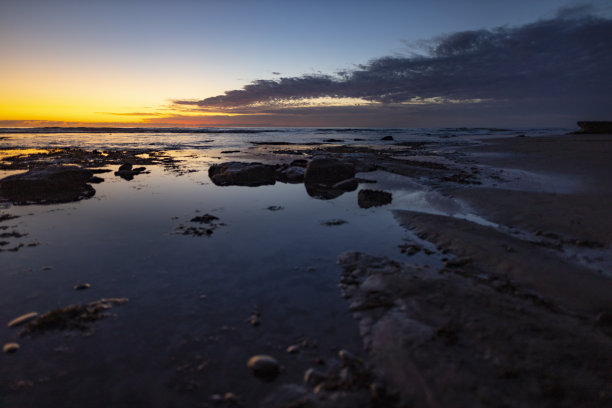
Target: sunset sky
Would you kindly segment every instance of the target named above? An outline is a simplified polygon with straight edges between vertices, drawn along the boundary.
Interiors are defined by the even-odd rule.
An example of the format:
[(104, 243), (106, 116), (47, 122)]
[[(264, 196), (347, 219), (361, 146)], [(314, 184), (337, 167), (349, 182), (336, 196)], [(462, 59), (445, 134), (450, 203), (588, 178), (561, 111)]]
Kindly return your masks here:
[(576, 120), (612, 120), (612, 5), (607, 1), (528, 0), (500, 1), (491, 0), (339, 1), (294, 0), (262, 1), (46, 1), (14, 0), (0, 4), (0, 126), (116, 125), (121, 126), (327, 126), (421, 127), (432, 126), (573, 126)]

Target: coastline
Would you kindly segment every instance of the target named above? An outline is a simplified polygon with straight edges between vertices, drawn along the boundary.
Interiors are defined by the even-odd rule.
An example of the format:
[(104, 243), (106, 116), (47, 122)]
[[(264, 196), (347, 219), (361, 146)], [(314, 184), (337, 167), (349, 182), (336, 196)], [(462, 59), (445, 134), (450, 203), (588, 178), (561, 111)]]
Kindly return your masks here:
[[(365, 146), (347, 139), (315, 144), (296, 144), (281, 140), (256, 144), (238, 150), (210, 149), (203, 161), (189, 162), (180, 157), (144, 149), (128, 154), (109, 155), (80, 150), (60, 149), (52, 156), (45, 156), (47, 166), (62, 162), (107, 169), (115, 174), (99, 175), (108, 182), (118, 187), (130, 182), (117, 166), (130, 162), (147, 167), (142, 171), (127, 170), (135, 181), (148, 180), (146, 171), (159, 167), (172, 174), (202, 180), (204, 170), (210, 175), (209, 192), (272, 192), (281, 185), (319, 204), (329, 203), (325, 211), (335, 208), (342, 217), (342, 206), (354, 206), (348, 227), (317, 212), (322, 236), (349, 227), (359, 234), (358, 220), (393, 215), (397, 228), (404, 228), (411, 238), (387, 242), (371, 230), (363, 242), (380, 239), (393, 255), (368, 254), (366, 249), (340, 255), (340, 287), (366, 348), (358, 363), (336, 354), (338, 350), (314, 352), (326, 355), (327, 365), (315, 368), (319, 376), (300, 385), (301, 372), (313, 364), (306, 339), (303, 359), (292, 362), (285, 357), (286, 371), (273, 383), (260, 387), (249, 381), (248, 372), (238, 374), (231, 391), (245, 400), (263, 401), (262, 406), (288, 407), (300, 401), (312, 407), (407, 406), (489, 406), (501, 401), (508, 405), (555, 406), (604, 406), (610, 403), (612, 325), (611, 272), (612, 217), (606, 211), (612, 201), (609, 158), (612, 151), (612, 135), (560, 135), (485, 139), (477, 142), (380, 142)], [(347, 180), (304, 183), (304, 172), (317, 156), (353, 166)], [(210, 169), (233, 161), (262, 163), (252, 169), (265, 172), (265, 182), (219, 176)], [(211, 243), (236, 229), (219, 213), (220, 222), (208, 215), (188, 216), (183, 225), (200, 217), (208, 225), (179, 228), (175, 231), (210, 231)], [(371, 203), (359, 200), (357, 191), (392, 191), (394, 199)], [(208, 376), (231, 376), (233, 372), (215, 364), (218, 371), (199, 375), (189, 371), (188, 379), (205, 385)], [(42, 158), (27, 155), (11, 163), (12, 169), (25, 169)], [(296, 337), (281, 333), (273, 334), (277, 354)], [(285, 210), (281, 205), (268, 206), (267, 213), (282, 215)], [(259, 341), (254, 337), (248, 349), (255, 352)], [(204, 385), (193, 395), (210, 394)], [(263, 187), (228, 187), (223, 185), (263, 185)], [(318, 342), (330, 346), (335, 336)], [(102, 192), (101, 203), (113, 196)], [(273, 312), (280, 320), (288, 317), (281, 312)], [(339, 323), (348, 329), (350, 323), (338, 318)], [(263, 334), (271, 327), (264, 323)], [(309, 285), (317, 280), (308, 276)], [(313, 333), (316, 325), (307, 325)]]

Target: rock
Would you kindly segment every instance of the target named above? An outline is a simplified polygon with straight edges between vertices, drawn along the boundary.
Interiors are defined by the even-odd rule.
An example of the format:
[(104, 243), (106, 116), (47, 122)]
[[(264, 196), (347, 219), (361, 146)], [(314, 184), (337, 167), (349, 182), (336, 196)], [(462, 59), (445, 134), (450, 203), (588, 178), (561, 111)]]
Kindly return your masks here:
[(144, 173), (147, 169), (144, 167), (133, 168), (132, 164), (128, 163), (124, 163), (119, 167), (118, 171), (113, 174), (120, 177), (128, 181), (132, 180), (136, 175)]
[(292, 345), (291, 345), (286, 349), (287, 353), (294, 354), (296, 354), (300, 352), (300, 346), (296, 344)]
[(304, 159), (295, 159), (297, 160), (293, 160), (290, 164), (289, 167), (299, 167), (306, 168), (308, 164), (308, 160)]
[(209, 224), (215, 221), (220, 219), (214, 215), (206, 214), (202, 216), (197, 216), (191, 219), (190, 222), (199, 223)]
[(363, 364), (363, 361), (359, 358), (349, 351), (345, 349), (343, 349), (338, 352), (339, 359), (340, 358), (344, 365), (353, 366), (357, 366)]
[(272, 211), (279, 211), (284, 209), (284, 207), (280, 206), (270, 206), (266, 208), (267, 210)]
[(382, 138), (381, 137), (381, 141), (392, 141), (395, 139), (391, 136), (386, 136)]
[(358, 180), (354, 178), (344, 180), (337, 183), (332, 186), (332, 189), (340, 190), (343, 191), (348, 192), (356, 190), (358, 186)]
[(335, 189), (326, 185), (322, 184), (305, 184), (305, 188), (308, 195), (314, 198), (322, 200), (329, 200), (334, 199), (340, 196), (346, 192), (339, 189)]
[(77, 290), (83, 290), (87, 289), (91, 287), (91, 284), (87, 283), (82, 283), (74, 286), (74, 289)]
[(355, 168), (353, 164), (341, 161), (337, 159), (321, 157), (315, 157), (309, 162), (305, 172), (304, 181), (307, 184), (322, 184), (330, 186), (347, 179), (354, 178), (355, 174)]
[(17, 205), (34, 204), (61, 203), (76, 201), (94, 196), (95, 191), (89, 183), (93, 176), (93, 171), (76, 166), (51, 166), (44, 168), (34, 168), (25, 173), (13, 175), (0, 180), (0, 196)]
[(287, 167), (282, 167), (276, 170), (276, 180), (281, 182), (295, 184), (300, 183), (304, 181), (305, 168), (297, 166), (291, 166)]
[(326, 381), (328, 377), (325, 373), (319, 371), (313, 368), (309, 368), (304, 374), (304, 383), (312, 387), (313, 387), (321, 383)]
[(19, 344), (17, 343), (6, 343), (3, 347), (3, 352), (9, 354), (16, 353), (20, 348)]
[(258, 163), (229, 162), (225, 163), (211, 165), (208, 173), (211, 180), (215, 185), (222, 186), (229, 186), (233, 185), (240, 186), (252, 186), (271, 185), (275, 184), (276, 178), (275, 176), (276, 170), (274, 166)]
[(342, 225), (348, 223), (347, 221), (339, 219), (329, 219), (331, 220), (326, 220), (321, 222), (321, 225), (330, 226), (337, 226)]
[(127, 302), (128, 298), (104, 298), (100, 300), (81, 305), (72, 305), (62, 308), (52, 310), (38, 317), (34, 320), (28, 323), (26, 327), (21, 331), (20, 336), (39, 334), (47, 331), (56, 330), (87, 330), (93, 322), (109, 316), (106, 311), (113, 307)]
[(336, 139), (330, 138), (331, 139), (326, 139), (325, 142), (330, 143), (337, 143), (342, 142), (344, 141), (340, 139)]
[(580, 133), (593, 134), (612, 134), (612, 121), (580, 121), (576, 123), (581, 129)]
[(252, 370), (255, 376), (259, 377), (263, 379), (271, 380), (275, 378), (280, 372), (280, 368), (279, 364), (277, 360), (271, 356), (267, 355), (255, 355), (250, 358), (247, 363), (247, 367)]
[(18, 317), (12, 320), (8, 323), (8, 327), (15, 327), (23, 324), (28, 322), (28, 321), (32, 320), (38, 316), (38, 313), (34, 312), (31, 312)]
[(378, 190), (369, 190), (365, 189), (358, 192), (358, 204), (360, 208), (369, 208), (375, 206), (381, 206), (386, 205), (392, 202), (392, 194), (390, 193)]

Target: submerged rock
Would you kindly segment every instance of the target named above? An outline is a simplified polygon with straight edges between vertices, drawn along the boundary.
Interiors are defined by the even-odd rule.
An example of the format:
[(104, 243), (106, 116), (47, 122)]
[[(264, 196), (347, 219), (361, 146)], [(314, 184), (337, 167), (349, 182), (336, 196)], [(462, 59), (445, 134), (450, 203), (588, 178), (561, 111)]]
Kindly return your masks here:
[(383, 206), (388, 204), (392, 202), (392, 194), (390, 193), (378, 190), (371, 190), (365, 189), (358, 192), (358, 204), (360, 208), (369, 208), (375, 206)]
[(89, 184), (94, 178), (94, 171), (75, 166), (48, 166), (50, 167), (32, 169), (25, 173), (13, 175), (0, 180), (0, 196), (16, 205), (59, 203), (77, 201), (95, 196), (95, 189)]
[(216, 164), (211, 165), (208, 172), (209, 177), (214, 184), (220, 186), (252, 186), (271, 185), (275, 184), (276, 178), (276, 167), (255, 162), (251, 163), (237, 162), (226, 162), (228, 163)]
[(53, 330), (87, 330), (93, 322), (109, 316), (106, 311), (113, 307), (128, 302), (127, 298), (104, 298), (97, 301), (81, 305), (72, 305), (52, 310), (40, 316), (28, 323), (26, 327), (21, 331), (20, 336), (39, 334)]

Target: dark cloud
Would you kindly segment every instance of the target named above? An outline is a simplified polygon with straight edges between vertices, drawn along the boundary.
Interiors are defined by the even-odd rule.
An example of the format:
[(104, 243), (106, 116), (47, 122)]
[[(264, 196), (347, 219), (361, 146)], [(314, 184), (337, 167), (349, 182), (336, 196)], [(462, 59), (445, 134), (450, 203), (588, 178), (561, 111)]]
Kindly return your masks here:
[(229, 109), (244, 108), (265, 110), (288, 101), (323, 97), (340, 98), (357, 98), (386, 105), (415, 102), (415, 98), (438, 98), (437, 102), (455, 102), (465, 100), (482, 100), (509, 109), (519, 106), (539, 106), (550, 103), (560, 109), (575, 109), (582, 106), (608, 113), (612, 102), (612, 52), (612, 20), (592, 15), (587, 7), (560, 10), (555, 17), (518, 27), (500, 27), (495, 29), (459, 32), (443, 36), (421, 43), (423, 55), (397, 56), (376, 59), (353, 70), (331, 75), (306, 75), (299, 77), (283, 77), (276, 80), (256, 80), (242, 89), (228, 91), (224, 94), (197, 101), (174, 101), (178, 105), (215, 109)]

